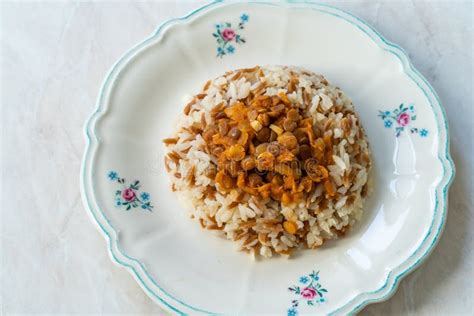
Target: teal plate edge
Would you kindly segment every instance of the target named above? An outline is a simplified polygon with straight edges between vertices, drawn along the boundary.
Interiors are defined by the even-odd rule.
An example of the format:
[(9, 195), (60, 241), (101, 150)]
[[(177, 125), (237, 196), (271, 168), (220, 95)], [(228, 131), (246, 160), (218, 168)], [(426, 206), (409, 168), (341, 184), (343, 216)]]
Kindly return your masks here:
[[(401, 279), (418, 267), (428, 256), (437, 244), (443, 230), (447, 214), (448, 190), (455, 176), (455, 167), (449, 152), (449, 136), (447, 118), (445, 111), (438, 96), (433, 88), (423, 76), (413, 66), (404, 50), (399, 46), (389, 41), (363, 20), (345, 11), (329, 5), (306, 1), (289, 1), (274, 2), (261, 1), (243, 1), (244, 3), (277, 6), (305, 8), (329, 14), (345, 20), (355, 26), (371, 38), (380, 48), (393, 54), (399, 59), (407, 76), (411, 78), (423, 92), (431, 105), (437, 120), (440, 149), (438, 157), (443, 167), (443, 175), (435, 191), (436, 195), (435, 210), (431, 226), (422, 243), (414, 252), (401, 266), (417, 257), (410, 265), (396, 274), (389, 272), (383, 285), (375, 291), (360, 293), (345, 304), (333, 310), (330, 314), (355, 314), (368, 304), (383, 301), (391, 297), (395, 293)], [(184, 22), (201, 13), (226, 5), (231, 5), (237, 2), (214, 1), (195, 10), (183, 17), (168, 20), (164, 22), (147, 38), (126, 52), (113, 66), (107, 75), (100, 89), (95, 110), (86, 122), (84, 127), (86, 146), (81, 167), (80, 182), (81, 194), (88, 213), (106, 239), (109, 253), (113, 262), (126, 268), (134, 277), (146, 293), (165, 309), (175, 314), (184, 315), (191, 313), (199, 313), (211, 315), (218, 314), (191, 306), (167, 293), (148, 273), (144, 264), (138, 260), (127, 255), (120, 249), (117, 232), (95, 201), (93, 193), (92, 177), (93, 151), (97, 149), (100, 141), (95, 132), (95, 126), (98, 120), (105, 112), (106, 91), (110, 91), (122, 68), (143, 48), (154, 39), (159, 39), (168, 26)], [(426, 248), (422, 254), (420, 254), (420, 248)], [(151, 288), (150, 283), (157, 289)], [(430, 238), (434, 232), (434, 238)]]

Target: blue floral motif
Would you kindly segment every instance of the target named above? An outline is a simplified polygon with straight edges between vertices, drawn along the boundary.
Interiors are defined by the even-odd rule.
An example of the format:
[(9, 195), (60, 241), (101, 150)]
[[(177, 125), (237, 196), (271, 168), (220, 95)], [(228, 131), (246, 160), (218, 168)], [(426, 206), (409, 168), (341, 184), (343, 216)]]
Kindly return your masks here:
[(116, 180), (118, 177), (118, 176), (117, 172), (113, 171), (110, 171), (108, 174), (108, 178), (112, 181)]
[(328, 293), (327, 289), (323, 288), (319, 281), (319, 271), (313, 271), (308, 275), (304, 275), (299, 278), (299, 282), (303, 284), (302, 286), (296, 285), (288, 288), (288, 290), (294, 293), (297, 297), (291, 301), (291, 306), (288, 310), (287, 315), (297, 315), (300, 303), (306, 303), (306, 305), (311, 306), (326, 302), (325, 296), (327, 292)]
[(314, 271), (309, 275), (313, 280), (318, 281), (319, 279), (319, 271), (317, 272)]
[(137, 180), (130, 184), (126, 185), (126, 180), (119, 177), (117, 172), (111, 171), (106, 175), (111, 181), (115, 181), (120, 184), (122, 188), (115, 191), (115, 205), (118, 207), (123, 207), (127, 212), (133, 208), (141, 207), (142, 209), (147, 210), (151, 212), (153, 208), (150, 201), (150, 194), (146, 192), (142, 192), (138, 198), (139, 191), (141, 186), (140, 181)]
[(235, 50), (234, 46), (230, 45), (229, 45), (226, 50), (228, 52), (226, 53), (233, 54)]
[(395, 136), (398, 137), (407, 129), (413, 134), (419, 134), (420, 137), (427, 137), (429, 131), (425, 129), (420, 129), (416, 127), (411, 127), (410, 124), (414, 121), (416, 121), (417, 117), (414, 104), (406, 106), (402, 103), (392, 111), (379, 111), (378, 115), (383, 121), (385, 128), (391, 128), (395, 123)]
[(232, 23), (228, 22), (222, 23), (218, 23), (214, 25), (215, 29), (214, 33), (211, 34), (216, 40), (218, 46), (217, 49), (217, 53), (216, 57), (220, 57), (221, 58), (226, 55), (234, 53), (236, 49), (234, 45), (231, 45), (231, 43), (242, 44), (247, 43), (240, 33), (239, 35), (240, 30), (244, 30), (245, 26), (249, 19), (248, 15), (244, 13), (240, 16), (240, 20), (237, 27), (233, 27)]
[(299, 281), (304, 284), (306, 284), (309, 280), (307, 276), (303, 276), (301, 277), (300, 277)]
[(143, 192), (140, 196), (143, 201), (148, 201), (150, 197), (149, 193), (145, 192)]

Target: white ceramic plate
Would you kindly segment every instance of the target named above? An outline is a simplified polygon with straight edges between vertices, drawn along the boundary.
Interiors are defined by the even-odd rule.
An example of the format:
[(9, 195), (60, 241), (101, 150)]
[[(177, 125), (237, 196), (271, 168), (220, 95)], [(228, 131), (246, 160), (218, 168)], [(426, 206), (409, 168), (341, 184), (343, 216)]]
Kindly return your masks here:
[[(446, 118), (436, 94), (428, 83), (412, 66), (402, 49), (386, 40), (372, 28), (356, 17), (329, 6), (309, 3), (213, 3), (195, 11), (183, 18), (169, 21), (160, 26), (155, 33), (125, 54), (111, 70), (102, 87), (96, 110), (86, 124), (87, 145), (82, 168), (82, 191), (85, 204), (92, 218), (106, 237), (113, 260), (127, 269), (152, 299), (176, 314), (306, 314), (344, 314), (358, 311), (366, 304), (387, 299), (395, 290), (400, 279), (415, 268), (430, 253), (440, 236), (447, 212), (447, 191), (454, 174), (454, 167), (450, 157)], [(183, 108), (182, 95), (197, 93), (205, 81), (232, 69), (266, 64), (297, 65), (325, 75), (329, 81), (340, 87), (353, 99), (367, 133), (373, 151), (375, 190), (367, 202), (363, 219), (346, 238), (327, 243), (318, 251), (303, 251), (292, 259), (276, 258), (254, 261), (245, 253), (236, 252), (232, 243), (214, 236), (189, 219), (172, 192), (163, 165), (164, 148), (160, 141), (170, 134), (175, 120)], [(120, 206), (126, 187), (136, 194), (135, 207)]]

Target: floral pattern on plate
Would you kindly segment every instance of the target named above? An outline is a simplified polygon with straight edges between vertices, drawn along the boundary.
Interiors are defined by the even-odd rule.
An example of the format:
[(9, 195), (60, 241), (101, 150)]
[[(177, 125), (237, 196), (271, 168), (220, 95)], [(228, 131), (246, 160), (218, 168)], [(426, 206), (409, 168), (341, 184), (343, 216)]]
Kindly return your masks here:
[(113, 181), (121, 184), (122, 188), (115, 191), (115, 203), (117, 207), (121, 207), (128, 211), (132, 208), (136, 208), (140, 207), (145, 210), (152, 211), (153, 207), (150, 201), (150, 194), (146, 192), (140, 192), (141, 185), (139, 179), (130, 184), (126, 184), (126, 180), (124, 178), (120, 178), (117, 172), (111, 170), (107, 175), (110, 181)]
[(240, 16), (240, 21), (237, 27), (232, 27), (232, 24), (229, 22), (215, 24), (215, 31), (212, 35), (216, 38), (217, 46), (218, 44), (216, 57), (222, 58), (224, 55), (231, 54), (235, 53), (235, 47), (233, 43), (239, 44), (243, 44), (247, 41), (239, 33), (239, 31), (244, 29), (244, 25), (248, 22), (249, 16), (245, 13)]
[(327, 289), (323, 288), (319, 281), (319, 271), (313, 271), (308, 275), (304, 275), (299, 278), (299, 282), (298, 284), (288, 288), (288, 290), (294, 293), (297, 297), (291, 302), (292, 304), (291, 308), (289, 308), (287, 312), (287, 316), (294, 316), (298, 315), (298, 308), (301, 302), (305, 302), (307, 306), (312, 306), (326, 302), (325, 294), (328, 293)]
[(392, 111), (379, 111), (378, 116), (383, 120), (385, 128), (391, 128), (395, 125), (395, 136), (398, 138), (405, 129), (409, 130), (413, 134), (419, 134), (420, 137), (427, 137), (429, 133), (427, 129), (423, 128), (419, 129), (420, 128), (410, 126), (411, 122), (415, 121), (417, 118), (414, 105), (412, 104), (406, 106), (402, 103), (396, 108)]

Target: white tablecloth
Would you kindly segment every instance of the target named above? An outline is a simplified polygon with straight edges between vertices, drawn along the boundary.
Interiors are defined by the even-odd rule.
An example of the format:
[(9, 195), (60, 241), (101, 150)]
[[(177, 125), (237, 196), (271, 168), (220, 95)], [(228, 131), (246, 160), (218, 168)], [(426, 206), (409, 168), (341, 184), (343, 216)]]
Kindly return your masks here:
[[(0, 30), (1, 34), (1, 160), (1, 294), (0, 307), (4, 313), (164, 313), (142, 291), (127, 271), (112, 264), (108, 257), (104, 240), (88, 218), (82, 204), (79, 191), (79, 171), (84, 145), (82, 129), (86, 117), (92, 112), (99, 87), (107, 71), (123, 52), (152, 32), (163, 20), (184, 14), (204, 3), (163, 1), (142, 3), (98, 1), (90, 3), (62, 1), (24, 2), (2, 1), (1, 6)], [(449, 118), (452, 145), (451, 150), (458, 172), (450, 193), (450, 205), (446, 229), (439, 244), (429, 259), (416, 271), (403, 280), (397, 293), (387, 302), (371, 305), (361, 313), (370, 315), (403, 314), (445, 315), (450, 314), (473, 314), (473, 197), (473, 136), (473, 10), (471, 1), (433, 1), (429, 3), (414, 1), (393, 2), (377, 1), (331, 2), (363, 18), (390, 40), (404, 47), (421, 73), (427, 77), (441, 97)]]

